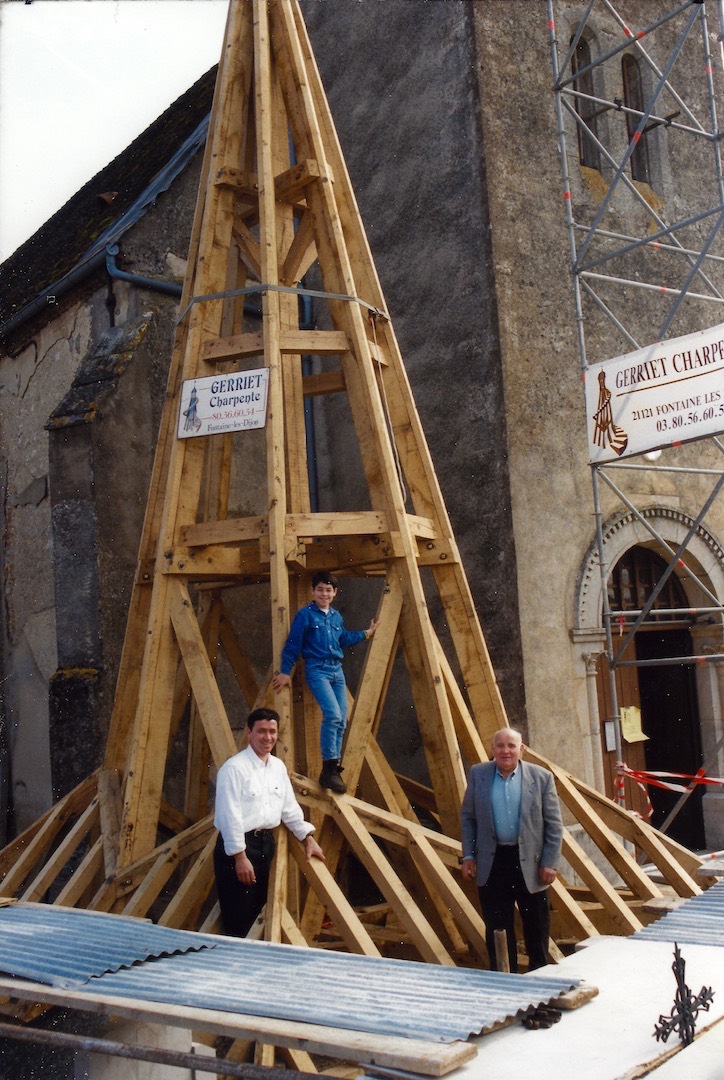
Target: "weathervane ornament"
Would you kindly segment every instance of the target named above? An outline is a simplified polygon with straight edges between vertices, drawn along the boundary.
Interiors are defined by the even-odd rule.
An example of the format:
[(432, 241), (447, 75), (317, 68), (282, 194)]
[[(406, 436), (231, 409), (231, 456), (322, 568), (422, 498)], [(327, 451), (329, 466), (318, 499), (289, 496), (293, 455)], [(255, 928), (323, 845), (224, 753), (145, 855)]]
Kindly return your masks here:
[(672, 967), (677, 983), (674, 1008), (669, 1016), (660, 1015), (654, 1031), (656, 1039), (665, 1043), (672, 1032), (678, 1032), (681, 1041), (686, 1047), (694, 1041), (695, 1023), (699, 1010), (708, 1011), (714, 997), (712, 988), (703, 987), (697, 995), (693, 995), (685, 982), (685, 962), (682, 957), (677, 943), (674, 945), (674, 960)]

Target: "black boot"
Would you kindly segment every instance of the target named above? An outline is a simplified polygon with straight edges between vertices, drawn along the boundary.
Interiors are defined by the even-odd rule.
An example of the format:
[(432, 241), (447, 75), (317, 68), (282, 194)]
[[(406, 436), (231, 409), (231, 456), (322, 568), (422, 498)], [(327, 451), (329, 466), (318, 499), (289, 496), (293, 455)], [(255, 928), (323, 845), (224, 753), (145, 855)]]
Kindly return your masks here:
[(323, 767), (319, 777), (319, 785), (336, 793), (341, 794), (346, 792), (346, 787), (339, 774), (339, 763), (337, 759), (323, 760)]

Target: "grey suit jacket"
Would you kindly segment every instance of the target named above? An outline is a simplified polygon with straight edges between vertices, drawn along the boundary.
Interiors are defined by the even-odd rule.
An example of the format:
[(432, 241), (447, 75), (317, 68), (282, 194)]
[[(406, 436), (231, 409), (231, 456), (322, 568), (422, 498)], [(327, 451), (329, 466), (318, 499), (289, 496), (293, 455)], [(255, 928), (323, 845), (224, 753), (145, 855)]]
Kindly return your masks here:
[[(541, 767), (521, 761), (518, 766), (522, 773), (522, 788), (519, 835), (519, 853), (522, 872), (529, 892), (541, 891), (547, 887), (540, 883), (538, 876), (539, 866), (556, 869), (560, 856), (563, 827), (558, 799), (552, 774)], [(462, 844), (463, 856), (473, 855), (477, 861), (476, 881), (479, 887), (485, 883), (489, 876), (497, 844), (492, 813), (492, 784), (496, 765), (491, 761), (475, 765), (471, 769), (462, 808)]]

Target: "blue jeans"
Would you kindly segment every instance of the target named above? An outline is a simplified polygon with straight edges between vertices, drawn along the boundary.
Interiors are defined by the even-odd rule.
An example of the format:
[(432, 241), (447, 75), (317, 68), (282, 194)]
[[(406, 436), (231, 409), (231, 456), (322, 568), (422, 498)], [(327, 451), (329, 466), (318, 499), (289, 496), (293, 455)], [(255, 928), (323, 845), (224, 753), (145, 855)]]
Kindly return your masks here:
[(322, 720), (320, 732), (321, 753), (323, 760), (340, 759), (347, 714), (347, 689), (342, 667), (339, 662), (325, 661), (305, 661), (305, 674), (307, 683), (322, 712)]

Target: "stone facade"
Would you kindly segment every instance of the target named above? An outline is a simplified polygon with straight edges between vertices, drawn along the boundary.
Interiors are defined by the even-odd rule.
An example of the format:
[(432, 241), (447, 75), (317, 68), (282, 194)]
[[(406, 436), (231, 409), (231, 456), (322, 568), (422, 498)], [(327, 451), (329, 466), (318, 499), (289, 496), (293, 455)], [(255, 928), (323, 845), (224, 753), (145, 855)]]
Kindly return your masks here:
[[(525, 0), (432, 3), (415, 0), (302, 0), (302, 5), (393, 322), (510, 718), (537, 749), (600, 788), (604, 778), (599, 656), (605, 647), (592, 494), (545, 6)], [(101, 759), (176, 312), (176, 300), (140, 285), (112, 280), (100, 271), (12, 333), (0, 358), (0, 417), (4, 526), (3, 681), (14, 825), (26, 825)], [(123, 239), (124, 266), (133, 273), (169, 279), (186, 254), (199, 165), (195, 160)], [(712, 477), (648, 471), (621, 480), (624, 490), (676, 547), (713, 486)], [(346, 443), (344, 407), (332, 399), (315, 403), (320, 504), (349, 505), (356, 465)], [(670, 135), (655, 135), (655, 163), (647, 198), (671, 218), (679, 217), (703, 170)], [(720, 599), (724, 594), (724, 507), (717, 503), (692, 544), (689, 557)], [(605, 544), (611, 566), (635, 545), (651, 545), (650, 534), (611, 490), (602, 492)], [(721, 737), (721, 667), (696, 670), (698, 718), (705, 758)], [(581, 167), (570, 177), (574, 202), (595, 212), (611, 176)], [(626, 351), (608, 323), (593, 313), (585, 327), (591, 363)], [(700, 443), (665, 452), (665, 462), (720, 468), (711, 445)], [(586, 5), (560, 0), (554, 4), (560, 41), (570, 39)], [(694, 652), (721, 651), (721, 623), (715, 620), (691, 628)], [(635, 235), (649, 227), (645, 211), (634, 200), (609, 227)], [(721, 799), (708, 795), (706, 821), (709, 846), (724, 846)], [(659, 316), (658, 299), (631, 292), (645, 339)], [(658, 0), (621, 4), (637, 26), (660, 13)], [(406, 763), (410, 749), (403, 734), (386, 747), (393, 765)], [(603, 51), (618, 31), (609, 15), (593, 26)], [(261, 626), (254, 642), (261, 671), (268, 660), (268, 636)], [(248, 513), (255, 500), (237, 476), (239, 511)], [(694, 311), (677, 323), (677, 335), (705, 325)], [(684, 89), (703, 108), (695, 75)], [(612, 142), (624, 137), (608, 117)], [(87, 377), (98, 382), (98, 395), (87, 393)], [(722, 757), (709, 771), (724, 775)]]

